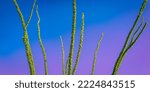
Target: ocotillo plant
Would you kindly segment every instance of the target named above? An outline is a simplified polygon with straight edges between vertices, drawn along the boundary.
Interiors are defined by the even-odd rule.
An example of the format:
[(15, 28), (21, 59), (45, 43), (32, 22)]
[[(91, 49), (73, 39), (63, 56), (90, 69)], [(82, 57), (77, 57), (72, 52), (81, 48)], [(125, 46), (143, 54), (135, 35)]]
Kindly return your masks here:
[(81, 26), (80, 39), (79, 46), (78, 50), (75, 64), (73, 70), (72, 74), (74, 75), (76, 71), (80, 57), (82, 47), (83, 43), (84, 31), (84, 13), (82, 13), (82, 21)]
[[(133, 26), (130, 31), (127, 37), (123, 47), (116, 62), (113, 70), (112, 75), (116, 75), (118, 72), (118, 70), (125, 56), (128, 51), (136, 42), (143, 32), (147, 25), (147, 23), (144, 23), (144, 26), (143, 23), (141, 23), (141, 24), (135, 32), (134, 31), (137, 25), (139, 20), (142, 15), (148, 1), (149, 0), (144, 0), (144, 1), (141, 7), (138, 15), (133, 25)], [(143, 25), (143, 27), (141, 26)]]
[(64, 63), (65, 59), (64, 61), (65, 57), (65, 53), (63, 40), (61, 36), (60, 37), (61, 44), (62, 50), (62, 74), (65, 75), (65, 67)]
[(38, 28), (38, 39), (40, 44), (40, 48), (41, 47), (44, 58), (44, 65), (45, 71), (45, 75), (48, 75), (48, 66), (47, 61), (46, 52), (41, 38), (40, 25), (40, 17), (38, 11), (38, 5), (36, 8), (36, 14), (38, 18), (37, 26)]
[[(76, 72), (80, 57), (81, 51), (83, 45), (84, 33), (84, 13), (82, 13), (82, 21), (81, 25), (80, 38), (78, 50), (76, 58), (74, 67), (72, 67), (74, 52), (75, 39), (76, 29), (76, 17), (77, 13), (76, 0), (73, 0), (73, 14), (72, 25), (71, 40), (69, 54), (66, 64), (67, 65), (64, 65), (65, 57), (65, 53), (63, 41), (61, 35), (60, 38), (62, 49), (62, 72), (63, 74), (74, 75)], [(141, 17), (146, 6), (148, 0), (144, 0), (144, 1), (141, 8), (140, 9), (139, 13), (127, 37), (123, 47), (118, 57), (113, 70), (113, 75), (116, 75), (121, 64), (124, 58), (127, 53), (131, 48), (137, 41), (138, 40), (145, 29), (147, 25), (146, 21), (144, 24), (144, 19), (138, 27), (137, 27), (138, 21), (139, 23), (140, 17)], [(26, 54), (27, 57), (30, 70), (30, 74), (32, 75), (36, 74), (32, 53), (28, 36), (27, 28), (32, 18), (33, 12), (36, 4), (36, 0), (34, 0), (34, 3), (33, 3), (29, 18), (28, 19), (26, 23), (24, 17), (16, 0), (13, 0), (14, 3), (16, 7), (16, 9), (21, 20), (23, 29), (24, 30), (23, 41), (25, 46)], [(46, 53), (41, 37), (40, 28), (40, 18), (38, 10), (38, 6), (36, 9), (36, 14), (38, 19), (37, 23), (38, 31), (37, 29), (38, 35), (38, 40), (40, 44), (40, 48), (41, 47), (44, 59), (45, 74), (47, 75), (48, 73), (48, 66), (47, 62)], [(102, 35), (99, 40), (97, 46), (96, 51), (95, 49), (94, 57), (91, 74), (94, 75), (95, 68), (97, 60), (97, 56), (100, 46), (101, 42), (103, 38), (104, 34), (102, 32)], [(136, 26), (137, 28), (135, 31)]]
[(96, 50), (95, 50), (93, 63), (91, 75), (94, 75), (95, 67), (96, 65), (97, 55), (99, 51), (100, 45), (104, 35), (103, 32), (98, 42)]
[[(72, 32), (71, 40), (70, 51), (68, 61), (66, 63), (65, 74), (72, 75), (70, 74), (74, 75), (77, 69), (78, 64), (79, 62), (81, 51), (83, 45), (84, 31), (84, 13), (82, 13), (82, 19), (81, 28), (80, 37), (79, 46), (76, 58), (75, 64), (72, 71), (72, 61), (74, 50), (74, 43), (75, 39), (76, 27), (76, 11), (77, 13), (76, 8), (76, 0), (73, 0), (73, 17)], [(92, 69), (92, 73), (90, 74), (94, 74), (95, 67), (97, 54), (100, 46), (101, 41), (103, 37), (103, 33), (98, 43), (98, 45), (94, 55), (94, 60)], [(62, 52), (64, 48), (62, 45)], [(63, 52), (62, 55), (63, 57)], [(62, 40), (61, 41), (62, 43)]]
[(31, 49), (29, 40), (28, 35), (27, 28), (29, 24), (33, 14), (34, 9), (36, 2), (36, 0), (34, 0), (34, 2), (31, 10), (30, 15), (27, 22), (26, 23), (23, 15), (18, 4), (16, 0), (13, 0), (13, 1), (15, 5), (20, 18), (22, 23), (23, 31), (24, 29), (23, 41), (25, 46), (27, 59), (28, 59), (29, 69), (30, 67), (30, 73), (31, 75), (35, 75), (36, 73), (35, 69), (34, 62)]
[(75, 35), (76, 31), (76, 0), (73, 0), (73, 14), (72, 27), (72, 32), (71, 39), (70, 50), (68, 59), (67, 63), (68, 61), (68, 66), (65, 67), (68, 67), (68, 75), (72, 75), (72, 63), (74, 51)]

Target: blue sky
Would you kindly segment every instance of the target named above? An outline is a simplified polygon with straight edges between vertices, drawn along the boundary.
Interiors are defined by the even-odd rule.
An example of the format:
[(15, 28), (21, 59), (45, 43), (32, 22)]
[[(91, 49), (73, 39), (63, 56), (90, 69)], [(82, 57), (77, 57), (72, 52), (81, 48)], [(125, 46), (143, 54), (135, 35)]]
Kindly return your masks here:
[[(125, 14), (133, 12), (133, 13), (140, 9), (139, 8), (142, 2), (142, 0), (105, 0), (92, 0), (94, 1), (88, 0), (77, 0), (78, 17), (78, 21), (77, 25), (78, 29), (80, 27), (81, 17), (81, 12), (85, 12), (86, 25), (89, 26), (89, 25), (102, 24), (108, 22)], [(57, 38), (58, 35), (62, 34), (62, 35), (67, 33), (71, 30), (72, 12), (72, 1), (70, 0), (37, 0), (37, 3), (39, 7), (39, 11), (41, 18), (41, 30), (46, 31), (42, 33), (43, 37), (43, 39), (53, 39)], [(19, 39), (22, 35), (22, 30), (19, 18), (14, 6), (12, 0), (0, 0), (0, 13), (1, 11), (0, 18), (1, 22), (0, 23), (1, 27), (0, 42), (5, 44), (0, 46), (0, 55), (7, 55), (11, 52), (12, 53), (16, 49), (21, 48), (20, 44), (16, 43), (21, 40), (23, 39)], [(18, 2), (23, 13), (27, 21), (27, 19), (29, 14), (30, 8), (32, 4), (32, 0), (28, 1), (20, 0)], [(30, 32), (31, 30), (35, 30), (36, 22), (36, 15), (34, 14), (29, 28), (29, 32), (32, 36), (31, 42), (36, 40), (36, 36), (31, 34), (35, 33), (34, 32)], [(17, 41), (16, 41), (17, 38), (19, 40)]]

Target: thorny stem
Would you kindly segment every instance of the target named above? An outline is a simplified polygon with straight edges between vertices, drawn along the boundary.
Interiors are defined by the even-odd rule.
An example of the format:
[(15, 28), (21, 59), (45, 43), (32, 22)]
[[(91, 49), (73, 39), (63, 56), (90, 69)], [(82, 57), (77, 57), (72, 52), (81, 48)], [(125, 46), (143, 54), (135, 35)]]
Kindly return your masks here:
[(98, 52), (100, 47), (101, 42), (103, 38), (104, 35), (103, 32), (98, 42), (96, 50), (95, 50), (93, 63), (91, 75), (94, 75), (95, 68), (97, 57)]
[[(73, 19), (72, 23), (73, 21), (72, 26), (72, 31), (71, 40), (70, 49), (68, 61), (69, 62), (68, 69), (68, 75), (72, 75), (72, 63), (74, 51), (75, 35), (76, 31), (76, 0), (73, 0)], [(67, 67), (67, 66), (66, 65), (66, 67)]]
[[(144, 0), (144, 1), (141, 8), (140, 9), (139, 13), (133, 25), (133, 26), (130, 31), (127, 37), (121, 52), (120, 53), (118, 58), (116, 62), (113, 70), (112, 75), (116, 75), (121, 64), (124, 57), (127, 52), (135, 43), (138, 39), (144, 30), (146, 26), (147, 25), (144, 25), (144, 29), (142, 29), (142, 30), (139, 34), (137, 38), (132, 42), (131, 41), (133, 40), (131, 39), (134, 39), (135, 34), (140, 30), (136, 29), (138, 30), (133, 34), (132, 38), (131, 36), (140, 18), (143, 13), (144, 10), (148, 1), (149, 0)], [(132, 43), (132, 46), (131, 47), (130, 46), (131, 42)], [(129, 43), (130, 38), (131, 40)], [(129, 49), (128, 47), (129, 47), (130, 47)]]
[(34, 62), (31, 49), (29, 40), (27, 30), (25, 21), (21, 11), (18, 4), (16, 0), (13, 0), (13, 1), (15, 5), (20, 18), (22, 23), (23, 31), (24, 29), (23, 41), (25, 46), (26, 54), (27, 57), (30, 70), (30, 74), (33, 75), (37, 74), (36, 73), (35, 69)]
[(45, 71), (45, 75), (48, 75), (48, 66), (47, 61), (46, 52), (41, 38), (40, 27), (40, 17), (38, 11), (38, 7), (37, 5), (36, 12), (38, 19), (37, 25), (38, 29), (38, 39), (40, 44), (40, 48), (41, 47), (44, 58), (44, 65)]
[(83, 43), (84, 29), (84, 13), (82, 13), (82, 21), (81, 26), (80, 39), (79, 46), (78, 50), (75, 64), (73, 70), (72, 74), (74, 75), (76, 71), (79, 60), (80, 56)]

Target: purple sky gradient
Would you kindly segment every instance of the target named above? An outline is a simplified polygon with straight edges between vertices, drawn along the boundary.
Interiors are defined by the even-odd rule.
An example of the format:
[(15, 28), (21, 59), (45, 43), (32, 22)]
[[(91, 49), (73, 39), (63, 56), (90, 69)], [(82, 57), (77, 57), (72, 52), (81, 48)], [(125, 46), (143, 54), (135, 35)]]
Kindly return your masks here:
[[(78, 68), (77, 69), (77, 73), (75, 74), (87, 74), (87, 75), (91, 73), (91, 70), (93, 61), (93, 57), (97, 42), (102, 32), (105, 34), (101, 44), (100, 50), (98, 55), (96, 67), (95, 74), (111, 74), (114, 64), (123, 45), (123, 44), (128, 32), (128, 31), (125, 30), (130, 30), (133, 21), (130, 19), (133, 17), (129, 17), (126, 15), (112, 21), (105, 23), (101, 25), (85, 26), (85, 35), (82, 52), (81, 51), (81, 56)], [(134, 46), (128, 53), (123, 62), (119, 70), (119, 74), (146, 74), (150, 74), (150, 61), (150, 56), (149, 58), (150, 52), (150, 45), (149, 41), (150, 27), (148, 26), (143, 34)], [(5, 58), (0, 58), (0, 61), (4, 63), (2, 64), (4, 65), (0, 64), (1, 69), (0, 74), (29, 74), (28, 65), (25, 55), (24, 49), (21, 49), (10, 55)], [(61, 50), (59, 37), (56, 37), (58, 38), (52, 41), (44, 40), (44, 44), (46, 49), (49, 68), (49, 74), (61, 74)], [(37, 70), (37, 74), (44, 74), (43, 60), (41, 50), (39, 46), (38, 42), (35, 41), (31, 46), (32, 46), (33, 56), (35, 60), (36, 70)], [(64, 41), (66, 56), (65, 60), (67, 59), (69, 47), (70, 37), (69, 33), (62, 36), (64, 40)], [(78, 46), (79, 34), (79, 28), (77, 31), (76, 37), (77, 36), (76, 40), (75, 51), (75, 57), (76, 55)], [(124, 24), (128, 24), (129, 25), (124, 25)], [(3, 61), (7, 61), (8, 62), (3, 62)]]

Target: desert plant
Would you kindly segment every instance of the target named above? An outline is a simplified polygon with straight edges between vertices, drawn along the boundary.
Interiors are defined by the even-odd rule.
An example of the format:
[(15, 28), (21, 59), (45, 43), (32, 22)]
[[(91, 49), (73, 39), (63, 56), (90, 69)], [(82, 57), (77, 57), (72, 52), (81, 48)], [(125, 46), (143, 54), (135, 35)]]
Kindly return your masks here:
[(62, 37), (60, 36), (61, 45), (62, 49), (62, 74), (65, 75), (65, 67), (64, 63), (65, 55), (64, 45)]
[(36, 14), (38, 18), (37, 26), (38, 28), (38, 39), (40, 44), (40, 48), (41, 47), (44, 59), (44, 65), (45, 71), (45, 75), (48, 75), (48, 66), (47, 61), (46, 52), (41, 38), (40, 25), (40, 17), (38, 11), (38, 5), (36, 8)]
[(73, 14), (72, 27), (72, 32), (71, 39), (70, 50), (68, 59), (67, 63), (68, 61), (68, 65), (65, 67), (68, 67), (68, 75), (72, 75), (72, 63), (74, 51), (75, 35), (76, 33), (76, 0), (73, 0)]
[(27, 28), (29, 24), (32, 17), (35, 5), (36, 4), (36, 0), (34, 0), (34, 3), (33, 3), (29, 18), (28, 19), (27, 23), (26, 23), (23, 15), (18, 4), (16, 0), (13, 0), (14, 3), (17, 11), (21, 20), (23, 29), (24, 31), (23, 40), (25, 47), (26, 51), (26, 55), (27, 57), (30, 70), (30, 74), (32, 75), (35, 75), (36, 73), (35, 69), (34, 62), (31, 49), (29, 40), (28, 35)]
[(80, 39), (79, 46), (76, 58), (76, 60), (73, 70), (72, 74), (74, 75), (76, 71), (78, 64), (80, 56), (83, 43), (84, 31), (84, 13), (82, 13), (82, 21), (81, 26)]
[(65, 75), (68, 75), (68, 72), (69, 62), (68, 59), (65, 65)]
[[(78, 50), (76, 58), (75, 64), (72, 71), (72, 61), (74, 50), (74, 43), (75, 39), (76, 27), (76, 11), (77, 13), (76, 8), (76, 0), (73, 0), (73, 17), (72, 30), (71, 43), (70, 47), (70, 51), (68, 59), (66, 63), (65, 74), (72, 75), (70, 74), (74, 75), (77, 69), (78, 64), (79, 62), (81, 51), (83, 45), (84, 31), (84, 13), (82, 13), (82, 21), (81, 25), (80, 38)], [(98, 43), (98, 44), (97, 48), (95, 52), (93, 65), (92, 69), (92, 73), (90, 74), (94, 74), (94, 72), (96, 61), (97, 55), (100, 45), (101, 41), (103, 37), (103, 33), (102, 35)]]
[(94, 58), (93, 62), (91, 75), (94, 75), (95, 68), (96, 64), (97, 56), (100, 46), (101, 42), (103, 38), (104, 35), (103, 32), (98, 42), (97, 47), (94, 54)]
[(130, 31), (131, 32), (129, 32), (123, 47), (119, 55), (119, 57), (118, 57), (113, 70), (112, 75), (116, 75), (118, 72), (118, 70), (126, 54), (136, 42), (139, 38), (143, 32), (147, 25), (147, 23), (144, 23), (144, 25), (142, 20), (142, 22), (135, 32), (134, 31), (137, 25), (139, 20), (142, 15), (148, 1), (149, 0), (144, 0), (144, 1), (141, 7), (138, 15)]
[[(75, 39), (76, 29), (76, 21), (77, 13), (76, 0), (73, 0), (73, 10), (72, 27), (71, 38), (69, 54), (66, 64), (64, 64), (65, 58), (65, 53), (63, 40), (61, 36), (60, 37), (62, 52), (62, 72), (65, 76), (65, 74), (72, 75), (74, 75), (76, 72), (80, 57), (83, 44), (84, 34), (84, 13), (82, 13), (82, 20), (80, 34), (80, 38), (78, 50), (76, 58), (74, 67), (72, 67), (74, 52)], [(117, 59), (113, 70), (112, 75), (116, 75), (118, 72), (120, 66), (124, 58), (127, 53), (134, 45), (140, 37), (141, 35), (144, 31), (147, 25), (146, 21), (144, 24), (144, 18), (138, 27), (137, 26), (139, 21), (142, 15), (148, 1), (149, 0), (144, 0), (144, 1), (141, 7), (137, 17), (127, 37), (123, 47)], [(35, 69), (34, 60), (33, 58), (31, 49), (28, 35), (27, 28), (32, 18), (32, 17), (36, 3), (36, 0), (34, 0), (30, 13), (29, 17), (26, 23), (24, 17), (16, 0), (13, 0), (14, 3), (19, 16), (22, 23), (23, 31), (24, 29), (23, 37), (23, 41), (25, 46), (26, 54), (30, 70), (30, 74), (33, 75), (37, 74), (36, 73)], [(37, 29), (38, 35), (38, 40), (43, 54), (44, 60), (45, 75), (48, 75), (48, 67), (46, 53), (41, 37), (40, 20), (40, 18), (38, 10), (38, 5), (36, 9), (36, 14), (38, 19), (37, 23), (38, 31)], [(97, 57), (101, 43), (102, 40), (104, 36), (103, 32), (99, 40), (98, 41), (96, 49), (94, 53), (94, 59), (93, 61), (91, 75), (94, 75), (96, 63), (97, 61)], [(136, 28), (137, 27), (137, 30)]]

